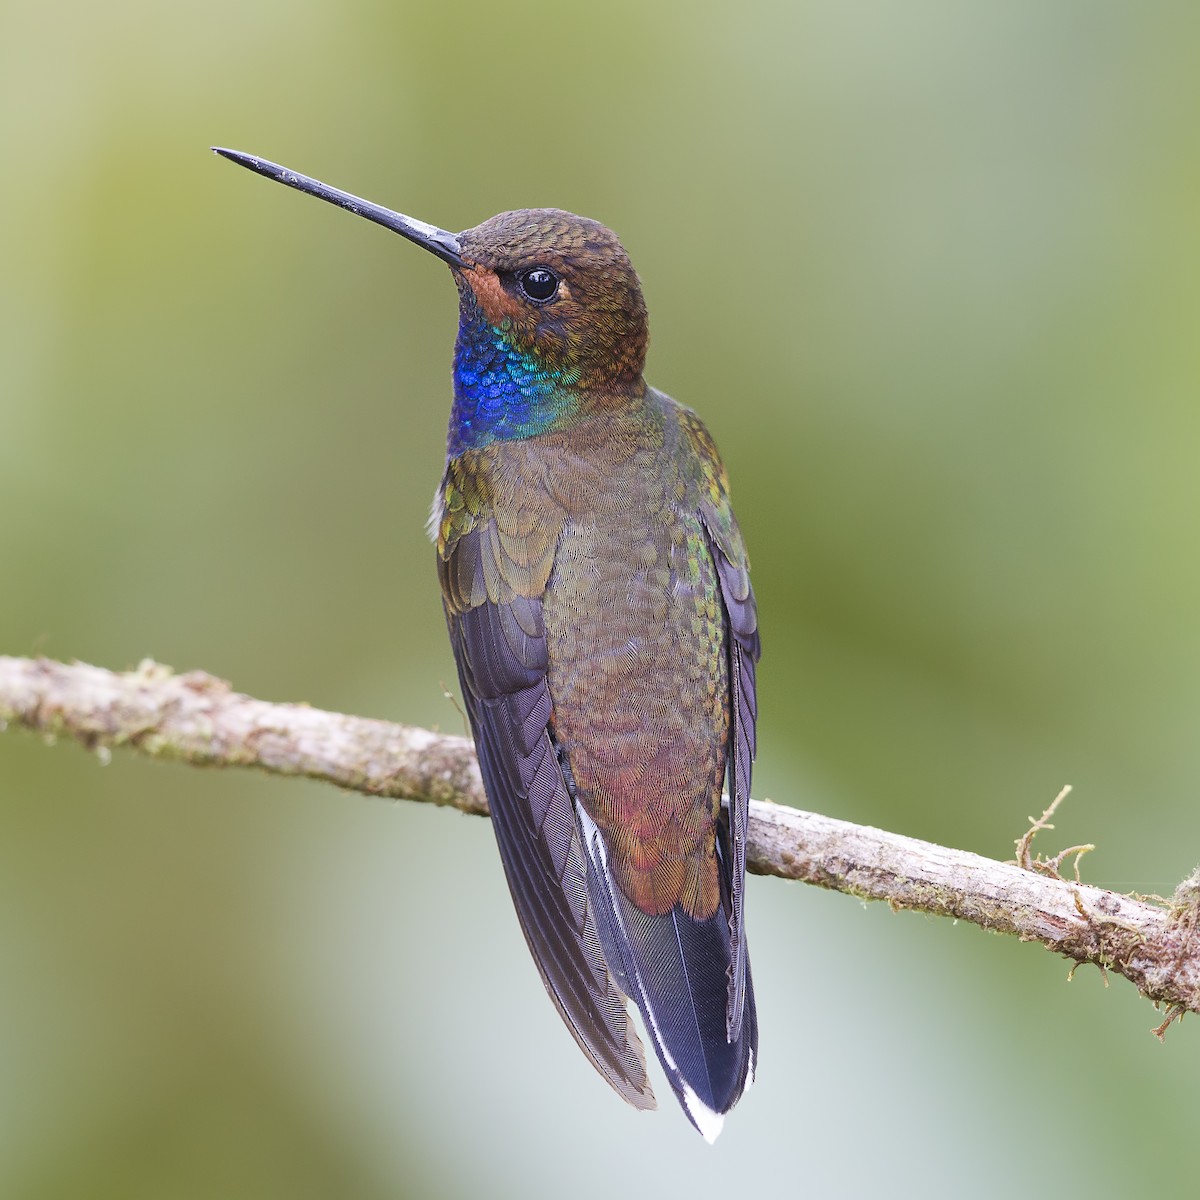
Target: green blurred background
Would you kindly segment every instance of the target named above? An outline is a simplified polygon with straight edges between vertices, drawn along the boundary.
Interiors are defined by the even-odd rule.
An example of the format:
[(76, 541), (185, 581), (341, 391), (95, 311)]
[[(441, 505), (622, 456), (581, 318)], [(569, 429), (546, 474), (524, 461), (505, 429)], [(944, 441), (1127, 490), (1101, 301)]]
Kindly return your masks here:
[[(1120, 2), (613, 3), (35, 3), (3, 0), (0, 16), (0, 650), (131, 667), (144, 656), (217, 673), (250, 693), (461, 731), (440, 684), (453, 678), (424, 523), (443, 453), (456, 297), (442, 265), (385, 232), (238, 170), (207, 153), (212, 142), (256, 152), (454, 230), (508, 207), (556, 204), (618, 229), (642, 275), (652, 316), (651, 380), (700, 410), (723, 448), (751, 551), (765, 637), (757, 795), (1000, 857), (1065, 781), (1077, 787), (1045, 849), (1095, 840), (1085, 876), (1118, 889), (1166, 892), (1200, 859), (1200, 563), (1195, 549), (1200, 490), (1200, 7)], [(763, 1031), (761, 1078), (710, 1151), (673, 1108), (639, 1116), (608, 1093), (559, 1024), (521, 942), (486, 822), (292, 782), (89, 756), (12, 732), (0, 737), (0, 1195), (11, 1198), (755, 1195), (772, 1191), (940, 1196), (1193, 1194), (1200, 1164), (1195, 1128), (1200, 1041), (1189, 1021), (1156, 1044), (1150, 1005), (1029, 945), (772, 880), (750, 882), (751, 933)]]

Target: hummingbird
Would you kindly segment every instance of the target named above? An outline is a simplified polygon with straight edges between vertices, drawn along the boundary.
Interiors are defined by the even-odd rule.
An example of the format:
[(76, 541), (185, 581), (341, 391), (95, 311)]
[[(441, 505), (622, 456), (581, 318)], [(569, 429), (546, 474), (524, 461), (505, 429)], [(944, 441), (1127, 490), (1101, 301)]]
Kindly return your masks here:
[(667, 1078), (690, 1121), (710, 1143), (755, 1075), (759, 1034), (743, 919), (748, 811), (756, 732), (756, 668), (761, 646), (743, 539), (731, 507), (727, 474), (710, 435), (696, 414), (644, 381), (649, 322), (638, 276), (616, 235), (596, 221), (553, 208), (507, 211), (457, 234), (374, 204), (256, 156), (214, 146), (217, 155), (384, 226), (447, 263), (458, 290), (459, 310), (446, 460), (430, 523), (448, 631), (506, 878), (524, 936), (552, 1001), (584, 1054), (618, 1094), (639, 1110), (656, 1107), (643, 1049), (626, 1004), (634, 1004)]

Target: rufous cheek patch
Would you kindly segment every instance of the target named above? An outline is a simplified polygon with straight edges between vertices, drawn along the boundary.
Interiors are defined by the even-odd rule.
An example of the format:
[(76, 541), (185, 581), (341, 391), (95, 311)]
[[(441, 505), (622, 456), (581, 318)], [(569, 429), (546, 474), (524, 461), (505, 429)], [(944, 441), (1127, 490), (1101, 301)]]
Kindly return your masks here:
[(491, 325), (501, 327), (507, 322), (515, 323), (527, 316), (526, 306), (503, 287), (496, 273), (478, 265), (473, 265), (464, 272), (464, 276), (474, 295), (481, 310)]

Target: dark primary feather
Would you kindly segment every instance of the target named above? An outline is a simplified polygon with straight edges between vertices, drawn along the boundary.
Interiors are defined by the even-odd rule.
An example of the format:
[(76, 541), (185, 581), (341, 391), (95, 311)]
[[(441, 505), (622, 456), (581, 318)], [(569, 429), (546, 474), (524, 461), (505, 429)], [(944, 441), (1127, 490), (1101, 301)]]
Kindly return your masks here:
[[(540, 601), (516, 596), (511, 604), (483, 603), (456, 614), (447, 604), (448, 623), (458, 662), (461, 687), (475, 739), (503, 865), (524, 935), (549, 993), (583, 1051), (618, 1093), (639, 1109), (655, 1106), (640, 1040), (630, 1025), (623, 995), (609, 977), (587, 898), (584, 862), (571, 799), (547, 728), (551, 707), (545, 675), (546, 648)], [(469, 558), (479, 555), (478, 529), (460, 539), (459, 550)]]
[[(716, 520), (706, 526), (711, 551), (717, 569), (729, 633), (731, 707), (730, 752), (728, 758), (729, 814), (727, 822), (727, 843), (732, 860), (728, 868), (731, 892), (730, 915), (731, 982), (727, 1008), (727, 1034), (731, 1043), (739, 1039), (749, 977), (744, 922), (744, 897), (746, 852), (752, 763), (756, 752), (756, 666), (761, 650), (754, 599), (745, 565), (736, 566), (716, 540), (713, 529)], [(752, 995), (749, 1007), (753, 1013)]]

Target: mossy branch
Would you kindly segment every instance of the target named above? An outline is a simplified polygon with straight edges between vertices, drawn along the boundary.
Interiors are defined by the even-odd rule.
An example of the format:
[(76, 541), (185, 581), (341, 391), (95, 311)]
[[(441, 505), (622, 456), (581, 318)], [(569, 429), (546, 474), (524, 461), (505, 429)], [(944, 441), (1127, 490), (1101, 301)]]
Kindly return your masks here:
[[(0, 728), (9, 723), (54, 738), (67, 736), (105, 757), (116, 747), (196, 765), (256, 767), (279, 775), (301, 775), (365, 794), (452, 806), (470, 814), (487, 814), (487, 803), (471, 743), (467, 739), (290, 704), (273, 704), (235, 693), (229, 684), (201, 672), (176, 675), (170, 669), (148, 661), (132, 672), (116, 673), (88, 665), (0, 656)], [(1079, 846), (1048, 860), (1030, 860), (1029, 843), (1051, 810), (1018, 842), (1018, 866), (775, 804), (752, 801), (748, 866), (756, 873), (798, 880), (890, 905), (955, 918), (1037, 943), (1078, 963), (1091, 963), (1130, 980), (1146, 998), (1166, 1007), (1166, 1020), (1154, 1031), (1160, 1035), (1175, 1017), (1200, 1010), (1200, 870), (1183, 882), (1168, 903), (1121, 895), (1059, 876), (1063, 855), (1087, 849)]]

